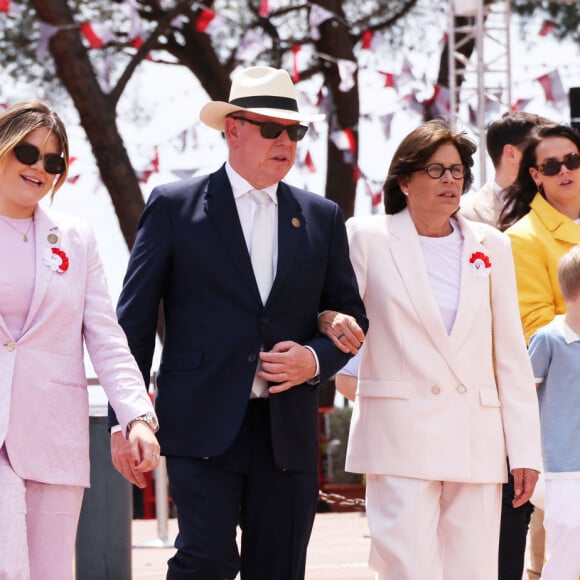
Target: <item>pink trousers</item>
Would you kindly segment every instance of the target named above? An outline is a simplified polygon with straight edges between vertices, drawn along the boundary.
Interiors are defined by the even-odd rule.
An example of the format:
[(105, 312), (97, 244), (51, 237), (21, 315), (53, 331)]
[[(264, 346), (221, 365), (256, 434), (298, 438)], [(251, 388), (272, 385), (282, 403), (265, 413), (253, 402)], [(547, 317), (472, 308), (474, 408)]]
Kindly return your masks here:
[(497, 578), (499, 533), (501, 502), (501, 484), (477, 484), (434, 481), (381, 475), (367, 475), (366, 508), (371, 540), (370, 567), (378, 572), (378, 580), (487, 580)]
[(0, 450), (0, 580), (46, 580), (50, 579), (73, 580), (73, 561), (77, 526), (81, 508), (84, 488), (76, 486), (46, 484), (22, 479), (12, 468), (4, 446)]

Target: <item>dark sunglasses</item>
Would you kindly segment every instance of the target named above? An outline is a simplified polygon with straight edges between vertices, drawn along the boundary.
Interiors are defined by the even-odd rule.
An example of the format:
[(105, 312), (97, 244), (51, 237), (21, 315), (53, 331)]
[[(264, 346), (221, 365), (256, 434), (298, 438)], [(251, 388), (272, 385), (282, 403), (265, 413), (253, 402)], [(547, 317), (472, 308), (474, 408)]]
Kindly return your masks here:
[(420, 171), (424, 170), (427, 174), (427, 175), (433, 179), (438, 179), (442, 177), (448, 169), (452, 177), (458, 180), (464, 178), (465, 174), (465, 166), (462, 164), (455, 164), (447, 167), (439, 163), (431, 163), (425, 167), (415, 170)]
[(282, 134), (284, 130), (286, 131), (290, 140), (296, 142), (304, 138), (308, 130), (308, 126), (298, 125), (284, 125), (273, 122), (261, 122), (241, 117), (233, 116), (232, 118), (240, 121), (244, 121), (253, 125), (260, 127), (260, 134), (263, 138), (272, 140), (277, 138)]
[(536, 167), (536, 168), (543, 176), (555, 176), (560, 172), (562, 164), (569, 170), (574, 170), (580, 168), (580, 154), (576, 153), (567, 154), (562, 161), (555, 159), (549, 159), (543, 164)]
[(40, 151), (35, 145), (23, 143), (20, 143), (14, 147), (14, 153), (17, 160), (22, 164), (30, 166), (34, 165), (38, 160), (42, 158), (44, 162), (44, 168), (47, 173), (56, 175), (57, 174), (62, 174), (65, 170), (65, 162), (63, 157), (58, 154), (46, 154), (42, 156)]

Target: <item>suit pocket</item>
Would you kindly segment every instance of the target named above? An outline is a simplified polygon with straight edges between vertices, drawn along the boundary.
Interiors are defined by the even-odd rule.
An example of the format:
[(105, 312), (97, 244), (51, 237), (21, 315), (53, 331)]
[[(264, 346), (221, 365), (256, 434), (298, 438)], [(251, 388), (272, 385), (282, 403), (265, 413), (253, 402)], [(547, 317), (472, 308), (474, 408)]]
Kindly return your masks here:
[(82, 389), (86, 389), (87, 385), (86, 382), (82, 382), (65, 379), (57, 378), (49, 378), (49, 384), (75, 388)]
[(390, 398), (401, 399), (408, 400), (411, 396), (411, 388), (409, 383), (404, 381), (372, 380), (360, 380), (358, 390), (360, 396), (365, 397)]
[(203, 357), (201, 351), (191, 351), (193, 352), (173, 353), (167, 353), (163, 358), (160, 365), (160, 370), (167, 371), (190, 370), (201, 367)]
[(495, 388), (481, 388), (480, 391), (480, 402), (483, 407), (500, 407), (500, 403), (497, 391)]

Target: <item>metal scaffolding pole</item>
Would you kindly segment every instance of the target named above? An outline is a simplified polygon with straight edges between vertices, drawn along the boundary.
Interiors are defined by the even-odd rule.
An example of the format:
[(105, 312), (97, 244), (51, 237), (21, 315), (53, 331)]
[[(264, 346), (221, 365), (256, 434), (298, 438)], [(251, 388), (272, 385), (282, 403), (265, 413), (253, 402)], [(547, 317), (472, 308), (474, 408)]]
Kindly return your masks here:
[[(486, 165), (485, 128), (489, 122), (511, 108), (512, 101), (511, 90), (510, 27), (511, 6), (509, 0), (498, 0), (488, 3), (483, 0), (451, 0), (450, 4), (448, 29), (449, 45), (449, 83), (452, 121), (471, 125), (478, 140), (480, 167), (480, 179), (482, 183), (486, 181)], [(471, 55), (467, 56), (461, 51), (469, 43), (473, 43), (475, 48)]]

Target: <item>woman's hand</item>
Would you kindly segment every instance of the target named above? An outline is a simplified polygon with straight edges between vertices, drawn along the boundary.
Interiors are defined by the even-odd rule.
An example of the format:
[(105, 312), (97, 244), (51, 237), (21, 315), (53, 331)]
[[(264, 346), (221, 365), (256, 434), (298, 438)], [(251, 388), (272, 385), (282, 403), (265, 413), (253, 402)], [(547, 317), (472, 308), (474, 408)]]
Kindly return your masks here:
[(532, 495), (539, 476), (539, 472), (533, 469), (525, 468), (515, 468), (511, 470), (514, 480), (514, 499), (511, 501), (514, 508), (520, 507), (530, 499)]
[(330, 310), (326, 310), (318, 316), (318, 327), (321, 332), (327, 335), (338, 349), (345, 353), (357, 354), (364, 341), (365, 335), (353, 316)]
[(146, 424), (135, 422), (126, 440), (120, 431), (111, 435), (111, 452), (113, 465), (125, 478), (138, 487), (143, 488), (147, 486), (147, 481), (143, 474), (157, 467), (159, 463), (160, 453), (159, 444), (154, 433)]

